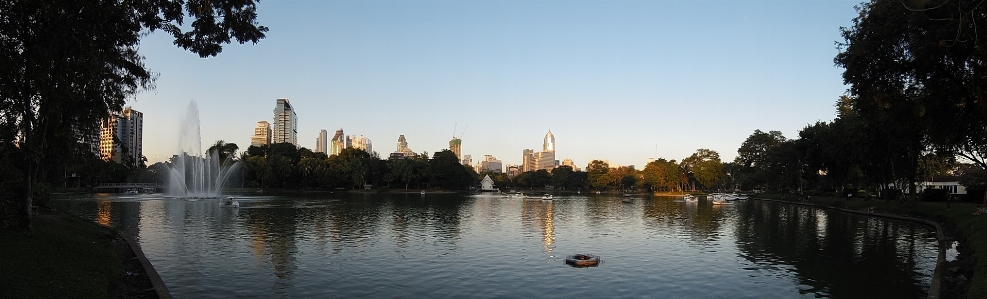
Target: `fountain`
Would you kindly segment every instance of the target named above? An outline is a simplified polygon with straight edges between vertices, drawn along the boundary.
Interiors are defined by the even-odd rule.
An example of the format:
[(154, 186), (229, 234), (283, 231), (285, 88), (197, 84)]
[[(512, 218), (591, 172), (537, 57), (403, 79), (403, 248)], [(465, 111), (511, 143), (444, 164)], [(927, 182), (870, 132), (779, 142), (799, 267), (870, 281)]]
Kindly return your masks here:
[(215, 198), (219, 197), (222, 187), (232, 173), (239, 168), (240, 163), (231, 161), (235, 155), (231, 154), (224, 161), (220, 161), (219, 148), (202, 155), (200, 132), (199, 113), (196, 103), (192, 101), (189, 105), (185, 118), (180, 125), (180, 134), (178, 144), (180, 153), (174, 157), (170, 164), (169, 177), (167, 190), (170, 196), (181, 198)]

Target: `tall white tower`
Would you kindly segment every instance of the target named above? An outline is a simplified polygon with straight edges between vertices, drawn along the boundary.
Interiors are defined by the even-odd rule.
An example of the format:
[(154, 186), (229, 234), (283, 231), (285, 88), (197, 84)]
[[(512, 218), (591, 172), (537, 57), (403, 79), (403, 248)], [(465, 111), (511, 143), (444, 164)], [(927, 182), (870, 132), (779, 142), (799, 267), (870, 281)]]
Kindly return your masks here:
[(555, 150), (555, 138), (551, 131), (549, 130), (544, 139), (543, 150), (543, 151), (548, 152), (554, 152)]

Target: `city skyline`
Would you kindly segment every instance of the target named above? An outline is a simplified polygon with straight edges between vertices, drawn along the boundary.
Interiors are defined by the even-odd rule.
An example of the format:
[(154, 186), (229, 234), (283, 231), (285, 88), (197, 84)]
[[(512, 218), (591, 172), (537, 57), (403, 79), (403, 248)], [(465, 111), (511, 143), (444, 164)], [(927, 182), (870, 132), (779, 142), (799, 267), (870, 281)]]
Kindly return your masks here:
[[(272, 29), (257, 45), (229, 45), (220, 56), (204, 59), (175, 48), (167, 36), (155, 32), (142, 41), (141, 50), (150, 69), (160, 74), (155, 91), (140, 93), (128, 104), (145, 113), (145, 149), (148, 163), (163, 161), (175, 153), (172, 144), (186, 102), (196, 99), (201, 110), (203, 144), (224, 140), (246, 149), (258, 120), (271, 120), (271, 100), (288, 98), (298, 115), (299, 146), (315, 149), (314, 138), (322, 129), (347, 128), (372, 139), (391, 141), (404, 134), (418, 152), (433, 153), (447, 148), (456, 126), (470, 128), (462, 137), (462, 155), (500, 157), (505, 165), (521, 165), (519, 151), (534, 147), (548, 129), (559, 136), (557, 159), (571, 158), (581, 168), (594, 158), (642, 168), (649, 157), (681, 160), (702, 147), (718, 151), (724, 161), (732, 161), (740, 144), (756, 129), (781, 131), (790, 139), (805, 125), (834, 119), (836, 99), (845, 92), (840, 69), (833, 65), (840, 26), (850, 26), (857, 1), (747, 2), (585, 2), (339, 2), (260, 2), (258, 22)], [(378, 153), (386, 157), (390, 147)]]

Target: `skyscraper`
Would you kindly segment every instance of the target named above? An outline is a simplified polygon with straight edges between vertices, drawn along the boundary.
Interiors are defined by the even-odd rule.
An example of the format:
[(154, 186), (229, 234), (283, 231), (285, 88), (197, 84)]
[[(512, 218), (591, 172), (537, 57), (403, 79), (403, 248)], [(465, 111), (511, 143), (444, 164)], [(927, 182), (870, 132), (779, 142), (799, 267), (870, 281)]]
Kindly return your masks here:
[(373, 154), (372, 143), (370, 139), (361, 135), (358, 137), (354, 135), (349, 135), (351, 136), (347, 136), (346, 143), (346, 147), (350, 147), (363, 150), (369, 154)]
[(331, 146), (329, 155), (336, 155), (340, 154), (345, 147), (345, 136), (342, 129), (340, 127), (335, 133), (334, 137), (332, 138), (330, 146)]
[(316, 143), (316, 147), (315, 152), (322, 153), (327, 153), (327, 143), (328, 139), (327, 132), (325, 129), (321, 130), (319, 135), (317, 138)]
[(108, 118), (101, 120), (100, 143), (100, 155), (102, 159), (107, 161), (112, 160), (118, 163), (128, 163), (132, 165), (136, 165), (140, 163), (142, 156), (142, 128), (143, 114), (127, 106), (122, 112), (116, 113), (112, 113)]
[(395, 152), (396, 153), (400, 153), (402, 156), (407, 157), (415, 155), (414, 151), (409, 148), (408, 143), (404, 135), (399, 135), (399, 137), (397, 141), (397, 148)]
[(277, 99), (277, 105), (274, 111), (273, 136), (273, 143), (289, 143), (298, 146), (297, 141), (297, 115), (294, 110), (288, 99)]
[(251, 138), (251, 145), (256, 146), (269, 145), (271, 142), (271, 131), (270, 124), (266, 121), (258, 121), (255, 127), (255, 131)]
[(462, 159), (461, 152), (462, 139), (454, 137), (453, 139), (449, 141), (449, 148), (456, 156), (458, 161)]
[(549, 130), (547, 134), (546, 134), (544, 138), (543, 149), (544, 152), (555, 152), (555, 138), (551, 131)]

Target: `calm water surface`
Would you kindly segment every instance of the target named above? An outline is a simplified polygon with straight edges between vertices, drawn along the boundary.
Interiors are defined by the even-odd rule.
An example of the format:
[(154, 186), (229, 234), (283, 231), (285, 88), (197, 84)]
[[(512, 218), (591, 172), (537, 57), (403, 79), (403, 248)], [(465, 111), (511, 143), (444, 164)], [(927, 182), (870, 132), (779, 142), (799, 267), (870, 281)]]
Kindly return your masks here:
[[(934, 230), (917, 224), (752, 200), (726, 206), (678, 202), (675, 197), (643, 197), (626, 204), (614, 196), (562, 196), (550, 201), (486, 196), (395, 194), (295, 194), (239, 197), (240, 209), (219, 207), (218, 199), (188, 200), (152, 195), (97, 195), (57, 199), (54, 206), (120, 229), (136, 238), (175, 298), (545, 298), (568, 297), (593, 298), (754, 298), (820, 297), (847, 298), (925, 298), (937, 255)], [(596, 268), (575, 268), (564, 265), (565, 256), (578, 253), (598, 254), (604, 261)]]

